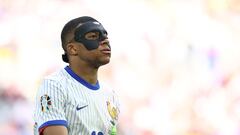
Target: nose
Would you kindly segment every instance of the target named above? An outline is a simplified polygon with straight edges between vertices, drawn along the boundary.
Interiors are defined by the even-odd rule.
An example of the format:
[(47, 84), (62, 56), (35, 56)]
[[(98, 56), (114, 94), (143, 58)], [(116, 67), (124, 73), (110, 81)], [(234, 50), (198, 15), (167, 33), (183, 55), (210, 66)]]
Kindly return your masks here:
[(100, 46), (108, 46), (110, 50), (111, 48), (111, 47), (108, 39), (104, 39), (104, 40), (100, 42)]
[(100, 45), (105, 45), (103, 44), (109, 45), (109, 41), (108, 38), (106, 38), (102, 41), (100, 41)]

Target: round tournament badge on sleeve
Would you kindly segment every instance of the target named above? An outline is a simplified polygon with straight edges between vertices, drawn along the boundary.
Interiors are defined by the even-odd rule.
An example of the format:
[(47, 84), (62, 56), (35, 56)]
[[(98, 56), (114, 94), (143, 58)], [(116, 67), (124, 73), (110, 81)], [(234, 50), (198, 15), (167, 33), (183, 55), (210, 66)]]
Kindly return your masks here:
[(46, 94), (40, 97), (42, 98), (40, 100), (41, 104), (41, 108), (42, 112), (48, 111), (51, 107), (52, 106), (52, 102), (50, 97)]

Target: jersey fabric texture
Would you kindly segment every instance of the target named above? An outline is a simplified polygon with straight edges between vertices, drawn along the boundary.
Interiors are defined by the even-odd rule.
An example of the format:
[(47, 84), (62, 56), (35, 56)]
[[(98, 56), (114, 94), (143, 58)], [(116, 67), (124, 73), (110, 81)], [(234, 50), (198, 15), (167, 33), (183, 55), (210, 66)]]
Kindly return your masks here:
[(94, 85), (90, 84), (84, 80), (72, 71), (68, 65), (65, 68), (46, 77), (41, 84), (37, 93), (35, 107), (34, 115), (34, 119), (35, 123), (34, 130), (35, 135), (39, 135), (46, 127), (56, 125), (60, 125), (65, 126), (68, 130), (68, 135), (106, 135), (111, 134), (111, 130), (116, 127), (119, 111), (119, 103), (117, 99), (116, 95), (114, 91), (104, 86), (98, 82)]

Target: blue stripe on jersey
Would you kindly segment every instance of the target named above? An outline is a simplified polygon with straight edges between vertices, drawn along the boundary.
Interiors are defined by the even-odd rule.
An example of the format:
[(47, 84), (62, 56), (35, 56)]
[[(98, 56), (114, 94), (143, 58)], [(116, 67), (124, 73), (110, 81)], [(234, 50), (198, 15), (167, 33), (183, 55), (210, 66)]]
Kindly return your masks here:
[(53, 121), (48, 121), (42, 124), (38, 129), (39, 130), (43, 128), (44, 127), (56, 125), (62, 125), (66, 127), (67, 127), (67, 121), (63, 120), (51, 120)]
[(66, 66), (65, 69), (72, 77), (82, 84), (88, 88), (92, 90), (98, 90), (100, 88), (98, 80), (97, 83), (94, 85), (93, 85), (89, 83), (73, 72), (71, 68), (68, 66)]

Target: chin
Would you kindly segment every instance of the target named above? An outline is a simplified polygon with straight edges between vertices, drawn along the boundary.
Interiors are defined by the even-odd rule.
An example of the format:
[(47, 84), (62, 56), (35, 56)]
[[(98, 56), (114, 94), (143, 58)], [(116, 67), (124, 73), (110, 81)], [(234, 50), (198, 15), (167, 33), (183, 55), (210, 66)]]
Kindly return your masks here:
[(101, 67), (100, 66), (108, 64), (110, 61), (110, 57), (103, 57), (98, 59), (94, 62), (97, 67)]
[(103, 59), (100, 61), (101, 65), (105, 65), (109, 63), (110, 62), (110, 58), (105, 58), (107, 59)]
[(103, 64), (102, 65), (108, 64), (110, 61), (110, 59), (106, 60), (102, 62)]

